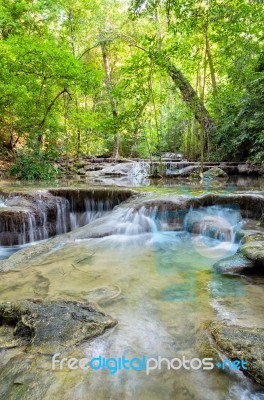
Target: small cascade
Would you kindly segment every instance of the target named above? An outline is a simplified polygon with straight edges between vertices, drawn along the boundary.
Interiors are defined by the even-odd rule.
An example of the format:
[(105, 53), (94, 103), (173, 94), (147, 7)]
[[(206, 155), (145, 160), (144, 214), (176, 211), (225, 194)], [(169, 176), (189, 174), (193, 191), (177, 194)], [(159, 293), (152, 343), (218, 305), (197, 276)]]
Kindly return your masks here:
[(0, 198), (0, 208), (6, 207), (5, 200), (1, 195)]
[(145, 207), (141, 207), (138, 211), (129, 208), (121, 211), (124, 211), (119, 217), (115, 225), (114, 233), (120, 235), (138, 235), (144, 233), (153, 232), (157, 232), (157, 224), (155, 219), (157, 212), (156, 208), (154, 207), (150, 209), (146, 209)]
[(9, 212), (9, 208), (6, 208), (7, 212), (0, 214), (0, 245), (5, 246), (22, 245), (26, 243), (35, 241), (36, 225), (36, 220), (34, 214), (30, 211), (22, 211), (18, 212), (14, 215), (11, 211)]
[(176, 243), (186, 240), (186, 235), (192, 241), (194, 246), (198, 248), (202, 247), (206, 249), (216, 249), (217, 245), (223, 253), (223, 248), (232, 247), (236, 240), (236, 231), (241, 227), (243, 223), (239, 208), (228, 206), (215, 206), (201, 207), (197, 209), (192, 208), (185, 210), (160, 210), (154, 206), (149, 208), (143, 207), (137, 210), (132, 208), (121, 208), (112, 213), (111, 220), (111, 224), (114, 228), (110, 234), (126, 237), (137, 237), (140, 241), (140, 235), (150, 233), (157, 238), (162, 234), (163, 240), (172, 240)]
[(235, 232), (241, 227), (243, 223), (239, 207), (234, 205), (235, 206), (224, 206), (214, 205), (216, 206), (201, 207), (197, 209), (191, 208), (184, 218), (183, 225), (184, 230), (189, 232), (193, 234), (198, 234), (204, 237), (209, 237), (216, 240), (221, 241), (230, 242), (234, 242), (235, 238)]
[(5, 198), (0, 197), (0, 246), (19, 246), (47, 239), (58, 234), (62, 234), (83, 226), (103, 216), (110, 211), (117, 205), (131, 196), (131, 191), (110, 191), (102, 190), (98, 191), (80, 190), (65, 190), (53, 191), (55, 192), (40, 191), (33, 194), (13, 194)]
[(56, 234), (60, 234), (68, 232), (70, 229), (69, 223), (70, 219), (69, 220), (70, 214), (70, 204), (68, 200), (64, 201), (66, 202), (60, 203), (62, 202), (57, 202), (56, 224)]
[(103, 200), (85, 199), (84, 202), (84, 211), (78, 211), (78, 208), (74, 210), (74, 203), (71, 207), (70, 218), (70, 229), (72, 230), (88, 224), (96, 219), (101, 217), (113, 209), (113, 205), (109, 199)]

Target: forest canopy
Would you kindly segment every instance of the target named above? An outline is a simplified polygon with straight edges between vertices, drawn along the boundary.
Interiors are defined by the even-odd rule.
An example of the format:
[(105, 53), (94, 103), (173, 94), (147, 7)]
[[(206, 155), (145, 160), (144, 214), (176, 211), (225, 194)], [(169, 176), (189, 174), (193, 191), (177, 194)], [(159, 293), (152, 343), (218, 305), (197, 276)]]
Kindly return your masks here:
[(14, 152), (23, 158), (31, 154), (54, 160), (59, 155), (108, 155), (130, 157), (157, 157), (163, 152), (179, 152), (190, 161), (200, 160), (201, 154), (208, 160), (216, 161), (225, 160), (262, 162), (264, 158), (264, 58), (263, 46), (264, 6), (262, 1), (238, 0), (52, 0), (0, 0), (0, 151)]

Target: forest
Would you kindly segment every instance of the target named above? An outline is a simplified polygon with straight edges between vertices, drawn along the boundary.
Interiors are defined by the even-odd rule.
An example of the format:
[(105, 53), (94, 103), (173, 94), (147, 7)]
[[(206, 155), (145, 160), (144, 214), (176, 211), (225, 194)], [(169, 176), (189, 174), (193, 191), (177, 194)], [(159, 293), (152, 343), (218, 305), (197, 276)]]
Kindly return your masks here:
[(0, 8), (0, 154), (16, 159), (12, 173), (17, 173), (19, 168), (38, 162), (44, 170), (51, 167), (50, 161), (62, 155), (67, 157), (84, 155), (158, 159), (162, 152), (181, 153), (188, 161), (249, 161), (260, 165), (264, 159), (264, 54), (263, 50), (264, 34), (264, 8), (261, 0), (47, 0), (1, 0)]

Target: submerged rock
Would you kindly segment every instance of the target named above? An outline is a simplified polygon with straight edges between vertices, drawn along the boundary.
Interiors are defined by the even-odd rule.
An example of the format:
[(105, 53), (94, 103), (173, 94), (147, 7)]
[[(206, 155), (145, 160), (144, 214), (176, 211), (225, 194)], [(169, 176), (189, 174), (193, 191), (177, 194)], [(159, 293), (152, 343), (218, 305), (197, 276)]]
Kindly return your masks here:
[(64, 349), (71, 346), (77, 345), (83, 341), (97, 336), (103, 334), (105, 330), (116, 325), (118, 322), (107, 315), (97, 305), (90, 303), (80, 303), (72, 301), (58, 301), (50, 302), (25, 301), (16, 304), (10, 303), (4, 303), (0, 305), (0, 324), (14, 326), (14, 335), (25, 340), (30, 347), (41, 353), (52, 354), (60, 349)]
[(209, 330), (213, 337), (217, 345), (227, 356), (231, 360), (238, 360), (247, 362), (247, 370), (242, 370), (245, 374), (252, 378), (257, 382), (264, 385), (264, 329), (260, 328), (247, 328), (239, 326), (228, 326), (222, 323), (213, 323), (209, 326)]
[(235, 254), (235, 255), (225, 258), (219, 261), (213, 265), (213, 268), (217, 273), (226, 274), (238, 273), (247, 271), (253, 268), (253, 263), (245, 257), (244, 256), (239, 254)]
[(106, 286), (104, 287), (97, 288), (86, 293), (82, 293), (84, 294), (87, 301), (90, 301), (95, 302), (98, 304), (103, 305), (107, 304), (121, 295), (121, 290), (119, 286)]

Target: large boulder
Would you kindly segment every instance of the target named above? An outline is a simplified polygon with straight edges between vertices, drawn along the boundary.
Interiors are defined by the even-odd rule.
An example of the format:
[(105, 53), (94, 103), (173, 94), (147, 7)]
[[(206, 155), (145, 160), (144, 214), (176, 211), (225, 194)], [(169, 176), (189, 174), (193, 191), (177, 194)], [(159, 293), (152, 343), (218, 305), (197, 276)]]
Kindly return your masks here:
[(257, 382), (264, 385), (264, 328), (247, 328), (239, 326), (228, 326), (222, 323), (212, 323), (209, 326), (209, 330), (216, 344), (227, 357), (231, 360), (238, 360), (247, 362), (247, 370), (243, 369), (244, 373)]
[(203, 173), (203, 178), (209, 178), (209, 177), (213, 179), (218, 178), (228, 178), (228, 174), (222, 169), (218, 167), (213, 167)]
[(19, 338), (23, 339), (28, 346), (33, 347), (37, 352), (47, 354), (52, 354), (61, 349), (61, 350), (75, 345), (104, 333), (106, 329), (110, 328), (116, 325), (117, 321), (113, 319), (97, 306), (92, 303), (82, 303), (71, 301), (53, 301), (47, 302), (37, 301), (25, 301), (18, 303), (6, 303), (0, 304), (0, 325), (10, 325), (14, 327), (14, 335)]

